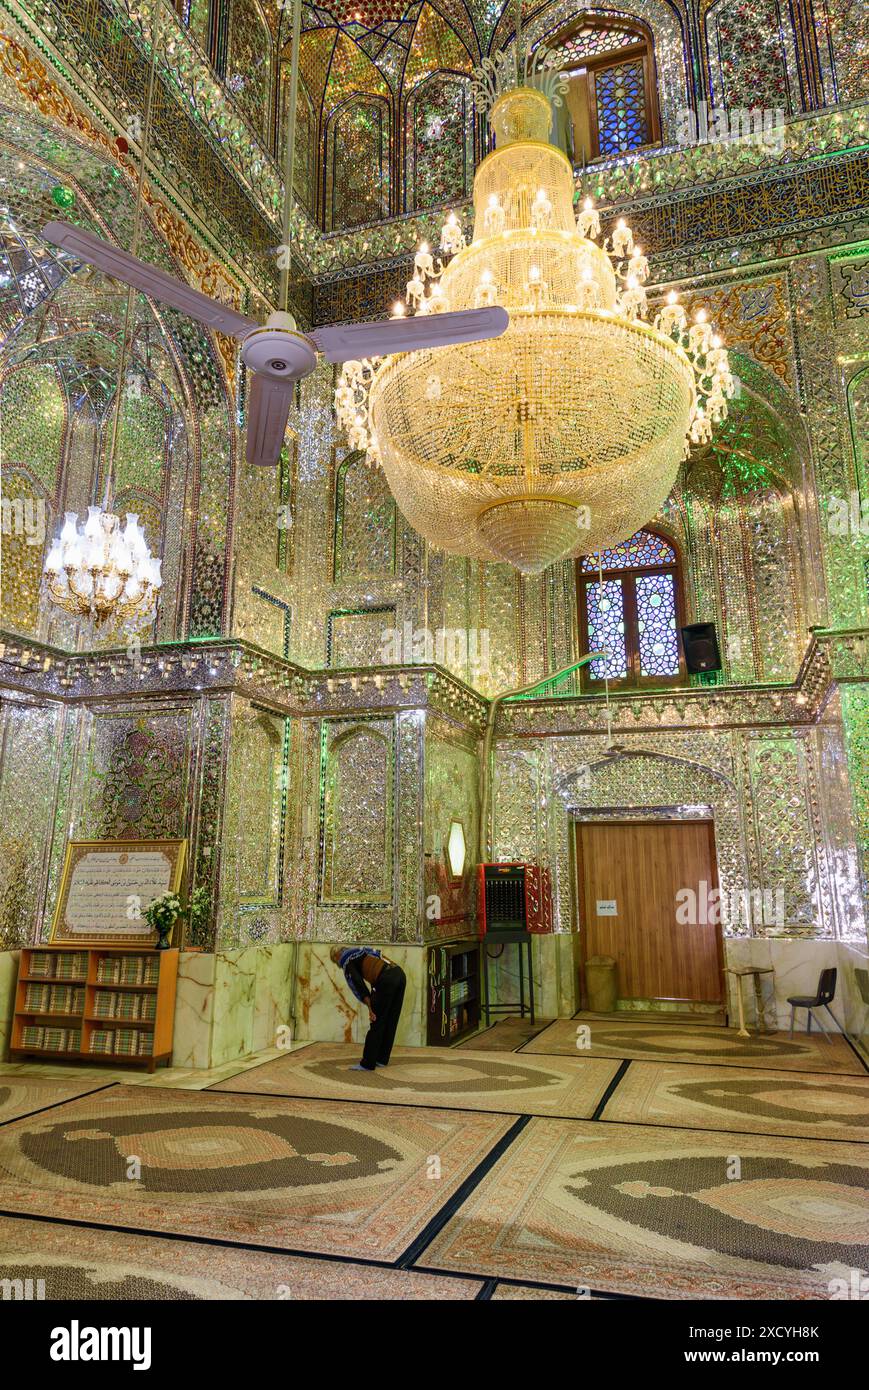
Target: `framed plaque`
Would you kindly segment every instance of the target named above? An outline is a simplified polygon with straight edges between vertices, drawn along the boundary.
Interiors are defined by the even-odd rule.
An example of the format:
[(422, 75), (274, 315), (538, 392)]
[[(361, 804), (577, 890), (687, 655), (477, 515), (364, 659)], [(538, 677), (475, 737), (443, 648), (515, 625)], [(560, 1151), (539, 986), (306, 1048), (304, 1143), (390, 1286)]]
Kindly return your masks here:
[(144, 913), (152, 901), (167, 892), (179, 892), (183, 879), (187, 840), (70, 841), (67, 846), (59, 896), (52, 924), (51, 941), (57, 943), (151, 946), (156, 945), (157, 935), (148, 928)]

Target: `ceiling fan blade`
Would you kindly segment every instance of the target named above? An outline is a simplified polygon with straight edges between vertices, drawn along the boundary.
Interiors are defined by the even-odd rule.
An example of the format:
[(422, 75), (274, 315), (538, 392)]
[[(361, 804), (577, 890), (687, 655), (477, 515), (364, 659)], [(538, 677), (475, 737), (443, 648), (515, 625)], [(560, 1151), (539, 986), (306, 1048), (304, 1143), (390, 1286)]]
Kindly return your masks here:
[(509, 317), (504, 307), (492, 307), (390, 319), (384, 322), (334, 325), (317, 329), (308, 335), (329, 362), (335, 363), (422, 349), (439, 347), (499, 337), (508, 327)]
[(280, 380), (261, 374), (252, 372), (249, 379), (250, 383), (247, 410), (246, 443), (246, 456), (249, 464), (261, 466), (275, 466), (278, 462), (285, 437), (288, 418), (294, 391), (294, 382)]
[(45, 239), (116, 279), (134, 287), (152, 298), (178, 309), (197, 321), (219, 332), (242, 339), (259, 326), (257, 322), (191, 288), (175, 277), (113, 246), (99, 237), (63, 222), (51, 221), (43, 227), (41, 234)]

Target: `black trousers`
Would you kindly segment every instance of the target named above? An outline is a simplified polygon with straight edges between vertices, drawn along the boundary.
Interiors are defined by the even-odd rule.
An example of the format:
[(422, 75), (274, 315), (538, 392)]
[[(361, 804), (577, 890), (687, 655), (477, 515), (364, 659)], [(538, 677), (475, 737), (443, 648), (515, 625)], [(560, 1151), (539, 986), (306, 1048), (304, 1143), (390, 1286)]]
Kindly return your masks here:
[(403, 1003), (406, 986), (406, 977), (402, 967), (389, 963), (382, 969), (372, 992), (371, 1003), (375, 1018), (369, 1029), (365, 1041), (361, 1066), (373, 1070), (378, 1062), (384, 1064), (389, 1062)]

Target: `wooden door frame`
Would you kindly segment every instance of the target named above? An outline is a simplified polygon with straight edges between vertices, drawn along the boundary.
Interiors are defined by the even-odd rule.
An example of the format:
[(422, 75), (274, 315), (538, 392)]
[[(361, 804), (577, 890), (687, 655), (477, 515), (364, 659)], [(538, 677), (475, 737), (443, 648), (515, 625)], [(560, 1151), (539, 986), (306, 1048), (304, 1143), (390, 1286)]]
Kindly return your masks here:
[[(580, 987), (580, 1009), (587, 1009), (586, 967), (588, 932), (588, 924), (585, 918), (585, 901), (580, 827), (587, 824), (614, 825), (705, 823), (709, 826), (712, 852), (711, 859), (712, 888), (719, 889), (718, 857), (714, 815), (711, 808), (704, 808), (703, 814), (685, 814), (669, 808), (642, 808), (632, 815), (632, 808), (583, 809), (569, 812), (571, 851), (573, 858), (573, 878), (575, 919), (579, 945)], [(723, 939), (723, 925), (719, 917), (715, 930), (721, 997), (720, 1001), (726, 1020), (728, 1012)]]

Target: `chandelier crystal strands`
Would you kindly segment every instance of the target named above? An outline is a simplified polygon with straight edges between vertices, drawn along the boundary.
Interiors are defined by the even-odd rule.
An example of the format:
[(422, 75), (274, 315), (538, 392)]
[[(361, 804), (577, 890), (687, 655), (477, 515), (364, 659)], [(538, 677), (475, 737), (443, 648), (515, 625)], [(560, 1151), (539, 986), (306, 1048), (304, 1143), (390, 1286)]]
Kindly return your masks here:
[(708, 442), (735, 389), (726, 351), (700, 310), (691, 324), (674, 294), (647, 323), (648, 260), (623, 220), (602, 240), (599, 214), (587, 198), (574, 218), (574, 176), (567, 157), (550, 143), (551, 101), (560, 102), (563, 81), (539, 48), (520, 70), (506, 57), (477, 72), (477, 95), (489, 100), (497, 147), (479, 165), (474, 182), (474, 231), (468, 245), (455, 212), (448, 213), (439, 248), (443, 261), (424, 243), (417, 253), (405, 300), (392, 313), (429, 314), (463, 307), (502, 306), (510, 312), (509, 328), (498, 340), (346, 363), (335, 396), (336, 413), (352, 450), (364, 450), (369, 465), (382, 466), (397, 503), (409, 523), (436, 547), (471, 558), (506, 562), (530, 575), (563, 558), (595, 553), (642, 529), (665, 502), (690, 444)]
[[(44, 583), (47, 594), (55, 605), (97, 632), (134, 630), (152, 615), (161, 585), (161, 559), (152, 556), (136, 513), (128, 513), (122, 529), (120, 517), (109, 509), (112, 490), (135, 291), (131, 287), (127, 293), (119, 356), (111, 438), (102, 506), (88, 505), (87, 517), (80, 526), (77, 512), (66, 512), (60, 534), (52, 543), (44, 565)], [(151, 125), (158, 41), (155, 35), (147, 89), (131, 249), (136, 252), (141, 227), (144, 180)]]

